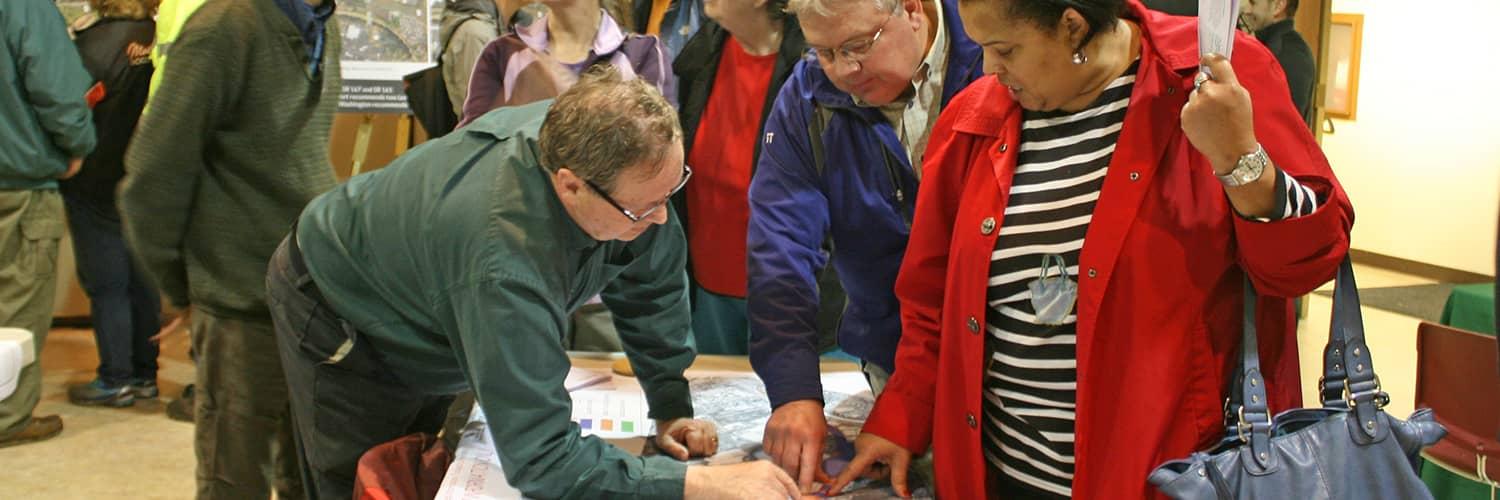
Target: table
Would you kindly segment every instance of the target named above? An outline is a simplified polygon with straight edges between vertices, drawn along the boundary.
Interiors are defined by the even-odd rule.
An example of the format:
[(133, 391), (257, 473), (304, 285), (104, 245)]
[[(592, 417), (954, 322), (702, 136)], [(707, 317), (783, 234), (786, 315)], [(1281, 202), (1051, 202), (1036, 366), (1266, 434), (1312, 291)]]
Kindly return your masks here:
[[(700, 356), (686, 373), (694, 398), (695, 415), (714, 422), (719, 426), (720, 453), (711, 458), (689, 461), (695, 465), (723, 465), (767, 458), (760, 451), (761, 432), (770, 413), (769, 402), (759, 379), (755, 377), (746, 356)], [(483, 413), (476, 409), (461, 435), (460, 443), (437, 496), (438, 500), (461, 500), (522, 499), (522, 494), (506, 483)], [(830, 422), (848, 438), (854, 438), (874, 403), (859, 365), (846, 361), (825, 359), (822, 364), (825, 400)], [(851, 493), (837, 498), (865, 500), (896, 498), (888, 485), (862, 482), (851, 486)], [(608, 371), (619, 354), (572, 353), (574, 368)], [(634, 454), (652, 454), (651, 446), (644, 437), (608, 439), (613, 444)], [(607, 390), (627, 394), (641, 390), (635, 378), (616, 376), (606, 384)], [(579, 421), (578, 405), (584, 392), (597, 392), (598, 388), (591, 386), (574, 392), (575, 409), (574, 420)], [(913, 497), (931, 498), (930, 489), (913, 488)]]
[(1495, 335), (1495, 283), (1456, 285), (1447, 300), (1440, 320), (1441, 324), (1480, 333)]

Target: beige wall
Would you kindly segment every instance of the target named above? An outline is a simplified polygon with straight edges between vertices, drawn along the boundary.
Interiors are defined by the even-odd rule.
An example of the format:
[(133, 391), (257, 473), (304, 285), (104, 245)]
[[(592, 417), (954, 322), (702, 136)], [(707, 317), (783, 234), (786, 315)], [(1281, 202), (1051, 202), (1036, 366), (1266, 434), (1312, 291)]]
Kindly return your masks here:
[(1488, 275), (1495, 275), (1496, 216), (1500, 209), (1500, 93), (1496, 92), (1497, 65), (1488, 53), (1500, 45), (1500, 2), (1493, 0), (1333, 0), (1333, 13), (1364, 13), (1363, 45), (1356, 121), (1335, 120), (1336, 133), (1323, 136), (1323, 148), (1352, 199), (1356, 213), (1353, 244), (1357, 249)]

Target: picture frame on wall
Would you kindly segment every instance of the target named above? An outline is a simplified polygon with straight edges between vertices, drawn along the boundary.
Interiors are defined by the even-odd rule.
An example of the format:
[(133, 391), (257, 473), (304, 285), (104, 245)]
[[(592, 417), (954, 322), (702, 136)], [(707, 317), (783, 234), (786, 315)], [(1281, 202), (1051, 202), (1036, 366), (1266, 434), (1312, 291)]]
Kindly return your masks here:
[(1324, 107), (1327, 117), (1348, 120), (1355, 120), (1357, 112), (1358, 91), (1363, 20), (1363, 14), (1333, 13), (1330, 20), (1327, 51), (1328, 61), (1326, 65)]

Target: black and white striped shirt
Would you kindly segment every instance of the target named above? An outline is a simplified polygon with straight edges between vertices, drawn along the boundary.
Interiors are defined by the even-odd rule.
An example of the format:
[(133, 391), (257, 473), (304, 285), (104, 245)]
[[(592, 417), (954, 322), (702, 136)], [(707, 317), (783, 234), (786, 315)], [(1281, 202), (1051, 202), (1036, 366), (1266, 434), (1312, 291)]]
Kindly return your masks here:
[[(1079, 112), (1024, 112), (1018, 162), (989, 272), (983, 432), (984, 452), (991, 469), (1007, 483), (1026, 486), (1034, 496), (1068, 498), (1071, 492), (1074, 469), (1074, 433), (1077, 378), (1076, 359), (1076, 308), (1059, 326), (1037, 324), (1027, 284), (1039, 278), (1045, 255), (1062, 255), (1069, 277), (1076, 281), (1078, 259), (1122, 127), (1136, 76), (1138, 60), (1124, 75), (1114, 80), (1093, 105)], [(1317, 205), (1314, 193), (1283, 173), (1277, 180), (1286, 200), (1281, 218), (1311, 214)]]

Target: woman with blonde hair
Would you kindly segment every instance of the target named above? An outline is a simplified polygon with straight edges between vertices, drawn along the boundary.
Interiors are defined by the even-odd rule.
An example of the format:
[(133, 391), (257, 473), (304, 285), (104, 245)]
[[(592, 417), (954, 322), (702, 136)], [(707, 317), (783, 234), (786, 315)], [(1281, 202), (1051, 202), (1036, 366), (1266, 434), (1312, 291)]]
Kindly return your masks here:
[(90, 0), (91, 12), (73, 24), (74, 39), (85, 67), (95, 82), (89, 94), (99, 147), (87, 157), (79, 174), (61, 183), (77, 267), (78, 278), (91, 303), (91, 314), (100, 361), (95, 380), (69, 388), (69, 401), (79, 405), (131, 406), (136, 398), (155, 398), (158, 393), (156, 382), (158, 346), (149, 339), (160, 329), (160, 298), (142, 270), (136, 266), (124, 239), (114, 192), (124, 175), (123, 156), (145, 103), (153, 70), (149, 55), (154, 40), (155, 24), (151, 17), (157, 6), (158, 0)]

